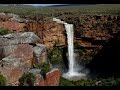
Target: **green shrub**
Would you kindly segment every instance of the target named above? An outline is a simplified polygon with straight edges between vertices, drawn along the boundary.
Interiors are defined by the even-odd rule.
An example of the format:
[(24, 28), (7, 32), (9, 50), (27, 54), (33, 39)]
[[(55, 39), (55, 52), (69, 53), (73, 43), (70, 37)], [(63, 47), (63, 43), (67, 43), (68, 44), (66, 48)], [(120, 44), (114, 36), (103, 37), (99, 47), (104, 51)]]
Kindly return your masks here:
[(6, 78), (2, 75), (0, 73), (0, 86), (5, 86), (6, 84)]
[(59, 86), (75, 86), (72, 82), (68, 80), (61, 77), (60, 78)]
[(36, 79), (33, 73), (24, 73), (23, 75), (19, 80), (19, 86), (34, 86), (34, 83)]
[(59, 64), (63, 59), (62, 55), (63, 51), (62, 53), (62, 48), (57, 46), (54, 46), (52, 50), (49, 51), (48, 57), (51, 63), (54, 64)]
[(97, 81), (89, 79), (87, 80), (82, 80), (76, 81), (73, 83), (77, 86), (95, 86), (95, 82)]
[(40, 69), (42, 67), (38, 64), (33, 64), (33, 68)]
[(60, 80), (60, 81), (59, 85), (62, 86), (95, 86), (95, 82), (97, 81), (93, 80), (89, 79), (90, 80), (82, 80), (74, 81), (70, 81), (61, 77)]
[(4, 35), (10, 33), (11, 33), (11, 31), (3, 27), (0, 27), (0, 35)]
[(105, 79), (101, 78), (97, 79), (92, 79), (82, 80), (74, 81), (70, 81), (61, 77), (60, 80), (60, 81), (59, 85), (62, 86), (119, 86), (120, 84), (120, 78), (110, 77)]
[(50, 71), (50, 67), (49, 64), (45, 63), (41, 66), (41, 74), (45, 80), (46, 77), (46, 73)]
[(120, 78), (111, 77), (106, 79), (101, 79), (101, 82), (97, 85), (100, 86), (119, 86), (120, 84)]

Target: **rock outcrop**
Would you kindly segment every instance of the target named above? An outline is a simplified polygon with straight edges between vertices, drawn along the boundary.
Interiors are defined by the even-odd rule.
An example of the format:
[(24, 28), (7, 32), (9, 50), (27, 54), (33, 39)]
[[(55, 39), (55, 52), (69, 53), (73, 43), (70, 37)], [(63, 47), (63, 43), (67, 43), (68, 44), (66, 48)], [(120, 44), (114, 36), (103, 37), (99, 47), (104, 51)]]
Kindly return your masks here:
[[(7, 85), (12, 84), (18, 81), (18, 80), (23, 74), (25, 72), (29, 71), (33, 66), (33, 64), (40, 64), (44, 62), (47, 62), (47, 54), (46, 47), (44, 45), (40, 44), (39, 43), (39, 39), (34, 33), (30, 32), (26, 32), (22, 33), (14, 33), (1, 36), (0, 37), (0, 47), (1, 45), (0, 50), (0, 70), (1, 74), (2, 74), (6, 77), (7, 81)], [(38, 62), (35, 62), (36, 61)]]
[(59, 43), (60, 46), (61, 44), (61, 46), (66, 44), (66, 39), (64, 25), (62, 24), (58, 24), (54, 22), (51, 20), (47, 21), (46, 22), (44, 21), (39, 22), (35, 21), (28, 22), (26, 25), (26, 29), (32, 32), (36, 33), (41, 40), (41, 43), (45, 44), (47, 48), (52, 48), (55, 43)]
[(59, 86), (60, 74), (61, 76), (60, 70), (59, 69), (55, 69), (55, 68), (50, 71), (51, 72), (46, 73), (46, 77), (44, 80), (43, 77), (40, 73), (40, 70), (36, 69), (38, 70), (35, 69), (30, 71), (29, 72), (34, 74), (36, 78), (36, 80), (34, 84), (34, 86)]
[(53, 47), (53, 45), (57, 42), (61, 45), (65, 45), (65, 37), (64, 33), (65, 35), (64, 25), (60, 24), (58, 24), (49, 19), (48, 20), (44, 19), (43, 19), (40, 21), (32, 20), (28, 20), (20, 18), (18, 15), (9, 13), (7, 14), (1, 13), (0, 16), (0, 27), (4, 27), (7, 28), (12, 31), (19, 32), (27, 31), (28, 32), (34, 32), (40, 39), (40, 43), (45, 44), (47, 48), (49, 48)]

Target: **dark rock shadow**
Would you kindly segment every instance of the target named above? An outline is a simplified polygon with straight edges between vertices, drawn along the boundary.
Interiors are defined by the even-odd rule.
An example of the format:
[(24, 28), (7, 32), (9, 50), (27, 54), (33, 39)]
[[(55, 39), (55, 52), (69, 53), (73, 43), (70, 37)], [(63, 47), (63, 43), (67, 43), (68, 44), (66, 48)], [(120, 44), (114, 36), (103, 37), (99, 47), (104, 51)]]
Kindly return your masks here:
[(89, 68), (92, 75), (97, 75), (98, 77), (102, 77), (106, 78), (104, 77), (115, 76), (119, 76), (120, 74), (120, 62), (119, 64), (120, 58), (120, 32), (116, 34), (115, 34), (113, 39), (110, 40), (104, 44), (103, 43), (103, 48), (99, 51), (100, 52), (96, 54), (93, 59), (90, 63), (86, 65), (86, 68)]
[(68, 64), (68, 60), (66, 55), (67, 51), (67, 47), (64, 47), (63, 50), (62, 57), (63, 55), (63, 60), (65, 67), (65, 72), (67, 72), (69, 68)]

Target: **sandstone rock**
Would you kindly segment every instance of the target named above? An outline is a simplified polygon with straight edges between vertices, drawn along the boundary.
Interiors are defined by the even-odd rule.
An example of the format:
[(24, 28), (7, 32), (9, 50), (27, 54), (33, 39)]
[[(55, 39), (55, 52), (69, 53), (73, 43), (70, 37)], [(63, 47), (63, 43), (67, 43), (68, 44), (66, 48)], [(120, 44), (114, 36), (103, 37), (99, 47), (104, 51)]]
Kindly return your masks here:
[[(26, 32), (22, 33), (22, 32), (20, 33), (14, 33), (1, 36), (0, 37), (0, 41), (1, 45), (0, 50), (0, 70), (1, 74), (2, 74), (6, 77), (7, 81), (7, 85), (17, 85), (17, 83), (19, 79), (23, 74), (24, 72), (28, 72), (33, 66), (33, 65), (35, 62), (33, 61), (35, 57), (33, 57), (33, 53), (37, 58), (39, 58), (37, 63), (39, 63), (46, 62), (47, 60), (47, 54), (46, 47), (43, 45), (38, 43), (39, 41), (39, 37), (37, 37), (34, 33), (30, 32)], [(39, 73), (40, 73), (39, 69), (38, 71), (33, 70), (31, 71), (35, 73), (39, 71)]]
[(34, 85), (37, 86), (59, 86), (60, 74), (61, 74), (59, 70), (60, 69), (52, 69), (51, 71), (46, 74), (46, 79), (44, 80), (42, 76), (38, 74), (36, 76), (36, 81)]
[[(15, 49), (16, 49), (18, 45), (11, 45), (7, 46), (2, 46), (0, 47), (2, 50), (3, 57), (6, 57), (13, 53)], [(1, 51), (1, 50), (0, 49), (0, 51)]]
[(40, 74), (40, 71), (42, 70), (38, 69), (31, 69), (27, 72), (32, 73), (35, 75)]
[(9, 19), (9, 17), (8, 15), (7, 17), (5, 13), (0, 13), (0, 21), (5, 21)]
[(60, 75), (61, 75), (59, 69), (53, 69), (52, 71), (47, 73), (46, 75), (46, 79), (45, 80), (47, 84), (47, 86), (58, 86), (59, 85)]
[(22, 33), (13, 33), (1, 36), (0, 37), (0, 45), (5, 45), (3, 46), (8, 45), (24, 44), (28, 44), (26, 43), (30, 44), (34, 44), (38, 43), (40, 39), (39, 39), (38, 35), (37, 37), (33, 32), (26, 32)]
[(8, 13), (7, 16), (12, 17), (19, 18), (19, 15), (11, 13)]
[(40, 64), (47, 61), (47, 54), (46, 47), (44, 45), (40, 44), (36, 44), (35, 48), (34, 46), (33, 48), (33, 52), (35, 56), (35, 62), (33, 63)]
[(21, 45), (17, 45), (15, 50), (13, 52), (12, 51), (10, 55), (2, 59), (2, 66), (0, 68), (1, 73), (7, 78), (7, 83), (13, 83), (17, 81), (18, 81), (18, 80), (22, 75), (24, 72), (30, 69), (32, 65), (33, 53), (32, 46), (27, 44), (19, 44)]
[(0, 13), (0, 15), (7, 15), (4, 13)]

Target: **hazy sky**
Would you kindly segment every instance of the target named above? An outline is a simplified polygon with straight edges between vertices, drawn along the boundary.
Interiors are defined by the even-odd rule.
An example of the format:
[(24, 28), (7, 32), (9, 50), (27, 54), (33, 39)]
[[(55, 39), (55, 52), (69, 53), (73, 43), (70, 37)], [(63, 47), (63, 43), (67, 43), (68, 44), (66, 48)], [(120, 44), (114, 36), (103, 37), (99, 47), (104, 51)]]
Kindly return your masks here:
[(38, 6), (46, 6), (57, 5), (65, 5), (63, 4), (25, 4), (27, 5)]

